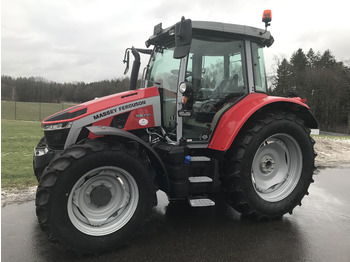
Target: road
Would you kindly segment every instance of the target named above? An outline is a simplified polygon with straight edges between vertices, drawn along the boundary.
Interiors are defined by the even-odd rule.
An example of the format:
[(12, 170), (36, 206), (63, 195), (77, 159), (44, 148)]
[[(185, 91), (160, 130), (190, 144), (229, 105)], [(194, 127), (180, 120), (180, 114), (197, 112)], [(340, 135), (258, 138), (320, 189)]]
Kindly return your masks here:
[[(205, 208), (190, 208), (186, 205), (170, 205), (161, 191), (158, 195), (159, 203), (154, 210), (151, 220), (147, 222), (143, 230), (133, 240), (130, 244), (116, 251), (104, 254), (96, 257), (86, 256), (81, 257), (78, 261), (240, 261), (350, 261), (350, 165), (339, 168), (331, 168), (320, 170), (319, 174), (314, 176), (315, 183), (310, 186), (310, 195), (304, 198), (302, 206), (295, 209), (292, 215), (286, 215), (280, 220), (269, 222), (255, 222), (241, 218), (239, 214), (230, 208), (222, 201), (218, 201), (215, 207)], [(2, 208), (2, 234), (1, 239), (2, 261), (73, 261), (78, 259), (73, 253), (64, 250), (58, 245), (49, 243), (45, 235), (39, 228), (36, 218), (34, 200), (23, 204), (11, 204)]]

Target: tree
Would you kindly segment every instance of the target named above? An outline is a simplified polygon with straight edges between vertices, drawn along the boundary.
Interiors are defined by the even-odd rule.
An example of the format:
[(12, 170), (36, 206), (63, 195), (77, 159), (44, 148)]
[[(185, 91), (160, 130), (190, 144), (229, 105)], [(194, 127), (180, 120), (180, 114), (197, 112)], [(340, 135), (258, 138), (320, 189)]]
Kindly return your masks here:
[(292, 82), (292, 75), (291, 66), (289, 62), (288, 62), (286, 58), (284, 58), (280, 64), (277, 69), (276, 75), (276, 79), (275, 88), (272, 93), (275, 95), (283, 96), (287, 95), (288, 91), (290, 91)]
[(296, 93), (304, 94), (305, 89), (306, 85), (306, 70), (308, 63), (307, 58), (302, 49), (300, 48), (295, 52), (293, 53), (290, 60), (291, 68), (291, 77), (292, 87), (291, 85), (292, 91), (298, 92)]
[(309, 68), (313, 68), (316, 67), (320, 60), (320, 54), (319, 52), (315, 54), (315, 53), (311, 47), (306, 55), (307, 59), (307, 65)]
[(299, 49), (291, 55), (290, 62), (284, 58), (278, 65), (276, 73), (274, 87), (271, 94), (286, 96), (289, 91), (295, 91), (301, 97), (307, 99), (307, 103), (318, 121), (321, 130), (335, 132), (350, 133), (350, 69), (341, 62), (337, 61), (329, 49), (321, 53), (310, 49), (305, 56), (303, 49)]
[[(78, 103), (87, 101), (99, 97), (128, 90), (129, 88), (130, 82), (129, 78), (122, 78), (89, 83), (87, 84), (83, 82), (65, 83), (62, 84), (49, 81), (41, 77), (33, 77), (25, 78), (27, 77), (11, 78), (13, 77), (3, 75), (1, 78), (1, 82), (2, 100), (11, 100), (27, 102), (39, 102), (58, 103), (62, 101)], [(140, 81), (138, 81), (138, 86), (140, 86)]]

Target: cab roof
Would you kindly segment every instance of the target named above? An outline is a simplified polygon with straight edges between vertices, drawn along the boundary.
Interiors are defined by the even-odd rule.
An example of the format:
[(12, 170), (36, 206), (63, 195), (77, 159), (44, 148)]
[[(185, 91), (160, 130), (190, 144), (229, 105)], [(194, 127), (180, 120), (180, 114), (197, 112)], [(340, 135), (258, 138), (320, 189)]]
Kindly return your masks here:
[[(244, 25), (231, 24), (227, 23), (218, 22), (202, 21), (192, 21), (192, 26), (193, 34), (201, 34), (217, 36), (219, 35), (216, 33), (222, 33), (222, 35), (231, 36), (229, 35), (245, 38), (251, 39), (261, 43), (262, 45), (267, 47), (271, 46), (273, 42), (273, 38), (268, 30), (264, 34), (264, 30), (257, 28)], [(146, 42), (146, 46), (155, 45), (165, 45), (170, 42), (174, 42), (174, 35), (175, 25), (172, 26), (165, 29), (161, 29), (161, 23), (154, 28), (158, 27), (158, 31), (151, 36)]]

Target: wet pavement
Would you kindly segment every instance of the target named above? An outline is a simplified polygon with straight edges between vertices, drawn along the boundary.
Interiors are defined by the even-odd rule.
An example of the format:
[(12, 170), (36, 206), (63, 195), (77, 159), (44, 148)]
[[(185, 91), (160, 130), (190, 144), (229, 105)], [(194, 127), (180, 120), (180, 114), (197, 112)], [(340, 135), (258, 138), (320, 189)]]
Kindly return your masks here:
[(58, 245), (49, 243), (46, 236), (39, 228), (36, 218), (34, 201), (22, 204), (12, 204), (2, 208), (2, 223), (1, 250), (2, 261), (102, 261), (106, 262), (111, 261), (350, 261), (350, 164), (341, 168), (324, 169), (314, 176), (315, 183), (309, 189), (310, 195), (304, 198), (302, 206), (295, 209), (292, 215), (286, 215), (280, 220), (268, 222), (256, 222), (241, 218), (239, 214), (227, 206), (222, 200), (218, 200), (215, 207), (203, 208), (191, 208), (184, 204), (169, 204), (163, 192), (158, 193), (159, 204), (155, 209), (152, 216), (143, 229), (133, 240), (130, 244), (118, 250), (95, 257), (85, 256), (78, 258), (72, 253), (64, 250)]

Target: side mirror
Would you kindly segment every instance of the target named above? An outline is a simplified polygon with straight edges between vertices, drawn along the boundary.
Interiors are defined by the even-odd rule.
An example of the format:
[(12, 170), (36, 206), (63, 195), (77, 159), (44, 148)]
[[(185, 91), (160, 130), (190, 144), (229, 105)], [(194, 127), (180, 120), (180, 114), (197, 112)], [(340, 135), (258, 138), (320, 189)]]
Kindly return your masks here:
[(175, 27), (175, 48), (173, 57), (176, 59), (180, 59), (186, 56), (189, 52), (192, 39), (192, 22), (190, 19), (186, 19), (182, 17), (181, 21), (176, 24)]
[(189, 117), (192, 115), (193, 101), (193, 89), (191, 84), (186, 82), (184, 82), (180, 84), (179, 89), (180, 93), (182, 93), (182, 108), (178, 113), (180, 117)]

